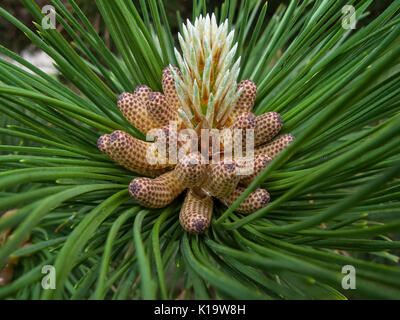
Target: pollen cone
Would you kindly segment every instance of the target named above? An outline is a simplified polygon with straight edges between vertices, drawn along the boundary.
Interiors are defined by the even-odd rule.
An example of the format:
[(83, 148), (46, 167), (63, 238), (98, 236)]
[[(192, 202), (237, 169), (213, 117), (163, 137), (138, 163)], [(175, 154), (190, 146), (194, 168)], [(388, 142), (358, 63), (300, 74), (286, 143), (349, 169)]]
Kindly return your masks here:
[[(268, 204), (270, 200), (270, 196), (268, 192), (263, 189), (259, 188), (251, 193), (250, 193), (248, 197), (243, 200), (241, 204), (237, 207), (235, 211), (246, 214), (252, 213), (264, 207)], [(220, 199), (227, 207), (231, 206), (239, 197), (246, 189), (242, 187), (238, 187), (236, 190), (225, 197)]]
[(207, 195), (202, 196), (194, 193), (192, 190), (188, 190), (187, 194), (181, 209), (179, 217), (180, 223), (185, 230), (190, 233), (196, 234), (200, 234), (206, 231), (210, 225), (212, 217), (213, 207), (213, 201), (211, 197)]
[(129, 193), (137, 202), (146, 207), (153, 208), (161, 208), (166, 206), (174, 200), (185, 188), (176, 178), (174, 171), (169, 171), (154, 179), (143, 177), (133, 179), (129, 186)]

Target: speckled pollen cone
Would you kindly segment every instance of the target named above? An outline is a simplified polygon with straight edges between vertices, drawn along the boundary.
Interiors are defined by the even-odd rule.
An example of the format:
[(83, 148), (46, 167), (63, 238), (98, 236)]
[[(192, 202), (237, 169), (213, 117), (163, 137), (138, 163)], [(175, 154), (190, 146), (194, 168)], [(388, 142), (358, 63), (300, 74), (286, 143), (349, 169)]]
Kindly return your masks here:
[(209, 227), (211, 222), (213, 210), (213, 201), (211, 197), (207, 195), (201, 196), (195, 193), (189, 189), (186, 196), (180, 212), (179, 217), (180, 223), (185, 230), (190, 233), (196, 234), (200, 234), (206, 231)]
[[(253, 130), (253, 134), (255, 133), (256, 127), (256, 116), (250, 112), (243, 112), (242, 114), (237, 117), (231, 128), (233, 131), (233, 135), (234, 149), (237, 148), (238, 144), (237, 143), (240, 138), (240, 135), (237, 135), (237, 131), (241, 129), (242, 153), (245, 151), (246, 147), (246, 139), (248, 130)], [(235, 154), (237, 153), (236, 151)]]
[(231, 127), (233, 129), (240, 129), (244, 130), (249, 129), (255, 129), (256, 127), (256, 116), (250, 112), (244, 112), (238, 116), (235, 121)]
[[(237, 207), (235, 211), (246, 214), (250, 214), (264, 207), (268, 204), (270, 200), (270, 196), (268, 192), (264, 189), (258, 188), (254, 192), (250, 193), (248, 197)], [(238, 187), (231, 193), (227, 196), (219, 199), (228, 207), (232, 205), (246, 189), (243, 187)]]
[(170, 121), (177, 120), (177, 115), (176, 111), (170, 106), (167, 100), (164, 95), (158, 92), (152, 92), (149, 96), (147, 101), (146, 108), (148, 116), (152, 122), (157, 128), (169, 125)]
[(153, 143), (143, 141), (135, 138), (123, 131), (117, 130), (112, 133), (101, 136), (98, 140), (97, 144), (99, 149), (106, 154), (116, 162), (129, 170), (143, 174), (153, 176), (159, 174), (168, 170), (171, 166), (166, 159), (161, 158), (159, 159), (161, 163), (151, 164), (147, 159), (148, 150), (154, 150), (154, 162), (156, 162), (158, 155)]
[(218, 197), (223, 197), (227, 195), (233, 191), (236, 187), (240, 179), (240, 175), (237, 175), (236, 169), (237, 165), (235, 161), (231, 159), (225, 159), (216, 164), (210, 164), (207, 173), (208, 175), (206, 181), (202, 187), (205, 192), (213, 196)]
[(248, 186), (260, 173), (272, 160), (268, 155), (262, 153), (255, 156), (253, 163), (250, 163), (250, 165), (253, 165), (253, 172), (252, 174), (241, 177), (239, 184), (243, 186)]
[(153, 208), (161, 208), (167, 206), (186, 188), (176, 179), (174, 171), (169, 171), (154, 179), (148, 178), (146, 177), (136, 178), (132, 180), (129, 186), (129, 193), (137, 202), (146, 207)]
[(282, 120), (280, 114), (275, 112), (267, 112), (267, 113), (257, 116), (255, 120), (255, 124), (254, 145), (256, 146), (260, 145), (269, 141), (277, 135), (281, 129), (282, 125)]
[[(228, 19), (218, 25), (216, 15), (197, 16), (193, 24), (189, 21), (182, 25), (178, 38), (181, 50), (173, 48), (178, 67), (170, 65), (165, 67), (162, 72), (162, 85), (163, 93), (156, 92), (144, 85), (136, 87), (134, 93), (123, 92), (118, 99), (118, 107), (125, 118), (136, 128), (144, 134), (151, 134), (155, 142), (147, 142), (137, 139), (122, 131), (117, 131), (101, 136), (98, 141), (98, 148), (116, 162), (128, 169), (139, 174), (154, 176), (155, 178), (142, 177), (133, 179), (129, 186), (130, 195), (141, 205), (151, 208), (161, 208), (167, 206), (181, 193), (188, 188), (187, 194), (180, 213), (180, 222), (183, 228), (189, 232), (197, 234), (203, 233), (210, 225), (213, 207), (213, 196), (229, 207), (265, 167), (274, 158), (292, 142), (294, 138), (290, 133), (273, 139), (282, 128), (282, 119), (278, 113), (270, 112), (257, 116), (252, 113), (257, 94), (257, 86), (249, 79), (239, 81), (241, 58), (237, 56), (238, 45), (235, 41), (235, 31), (230, 29)], [(256, 211), (268, 204), (270, 197), (265, 189), (257, 189), (245, 199), (235, 211), (248, 214)], [(198, 138), (192, 145), (192, 152), (181, 159), (175, 159), (175, 153), (180, 156), (184, 142), (178, 138), (184, 129), (191, 129)], [(252, 151), (246, 143), (250, 134), (254, 133), (254, 160), (252, 156)], [(201, 151), (208, 161), (214, 161), (217, 155), (221, 155), (221, 162), (208, 164), (201, 157)], [(251, 169), (243, 174), (241, 161), (251, 161), (245, 167)], [(241, 153), (235, 150), (239, 141), (242, 145)], [(218, 142), (211, 147), (206, 142), (210, 140), (214, 143), (214, 138)], [(214, 137), (210, 137), (210, 131), (204, 133), (203, 129), (211, 129)], [(240, 135), (234, 134), (235, 129), (239, 129)], [(226, 134), (222, 138), (218, 133)], [(208, 138), (201, 135), (208, 134)]]
[(257, 87), (254, 82), (248, 79), (244, 80), (243, 80), (238, 84), (237, 89), (238, 91), (241, 87), (243, 90), (237, 101), (235, 106), (232, 111), (231, 118), (234, 119), (234, 120), (244, 112), (250, 112), (253, 108), (257, 94)]
[[(173, 108), (176, 112), (181, 106), (176, 90), (175, 85), (175, 81), (169, 66), (168, 66), (163, 69), (162, 74), (162, 86), (165, 97), (172, 109)], [(175, 71), (177, 72), (180, 77), (182, 77), (182, 74), (180, 70), (176, 67), (174, 67)]]
[(182, 185), (189, 188), (201, 186), (204, 182), (206, 177), (206, 166), (200, 152), (194, 152), (184, 157), (179, 161), (174, 170), (175, 172), (175, 176)]
[(148, 87), (144, 85), (136, 87), (135, 91), (133, 94), (125, 92), (120, 95), (118, 99), (118, 106), (120, 110), (126, 119), (136, 128), (140, 131), (145, 134), (150, 130), (156, 128), (158, 125), (151, 121), (150, 117), (148, 115), (146, 105), (152, 90)]
[(266, 154), (272, 158), (272, 159), (279, 155), (293, 140), (294, 142), (294, 136), (291, 134), (285, 134), (276, 138), (270, 142), (266, 144), (262, 145), (258, 147), (254, 150), (255, 155), (262, 154), (260, 153)]

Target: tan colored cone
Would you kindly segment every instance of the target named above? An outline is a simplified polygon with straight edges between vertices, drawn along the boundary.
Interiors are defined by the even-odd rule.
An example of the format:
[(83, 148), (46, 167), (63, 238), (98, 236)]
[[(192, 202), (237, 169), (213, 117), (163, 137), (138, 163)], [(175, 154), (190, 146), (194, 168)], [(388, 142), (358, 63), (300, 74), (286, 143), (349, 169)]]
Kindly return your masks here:
[[(171, 167), (167, 160), (158, 155), (155, 144), (137, 139), (131, 136), (127, 133), (123, 131), (117, 130), (112, 133), (101, 136), (98, 140), (98, 148), (105, 153), (116, 162), (129, 170), (139, 173), (153, 176), (164, 172)], [(164, 162), (162, 163), (151, 164), (157, 160)], [(148, 153), (148, 149), (152, 151)], [(151, 157), (147, 156), (151, 153)]]
[(262, 153), (267, 155), (273, 159), (281, 153), (293, 140), (294, 142), (294, 136), (291, 134), (285, 134), (276, 138), (270, 142), (264, 145), (262, 145), (256, 148), (254, 153), (257, 155)]
[[(165, 97), (169, 104), (175, 111), (179, 109), (181, 106), (179, 98), (176, 91), (175, 85), (175, 81), (169, 66), (168, 66), (162, 70), (162, 86)], [(176, 67), (174, 67), (174, 68), (178, 74), (179, 75), (181, 75), (181, 71)]]
[(254, 160), (249, 160), (253, 163), (247, 164), (252, 167), (253, 171), (250, 175), (247, 175), (241, 178), (239, 183), (244, 186), (248, 186), (272, 160), (273, 159), (264, 154), (259, 154), (254, 157)]
[(236, 187), (240, 179), (240, 177), (237, 173), (236, 169), (237, 165), (235, 161), (233, 160), (224, 159), (217, 164), (210, 164), (207, 171), (207, 177), (205, 182), (202, 188), (205, 192), (213, 196), (218, 197), (224, 197), (231, 193)]
[(166, 125), (156, 129), (161, 131), (165, 140), (159, 138), (162, 136), (155, 135), (153, 140), (157, 143), (166, 143), (166, 145), (167, 149), (170, 143), (171, 142), (175, 142), (176, 146), (178, 147), (176, 151), (179, 151), (180, 147), (184, 145), (186, 141), (182, 141), (178, 140), (179, 132), (181, 128), (180, 127), (174, 128), (174, 126)]
[(257, 87), (253, 81), (246, 79), (248, 80), (243, 80), (238, 84), (237, 89), (238, 91), (241, 87), (243, 90), (237, 101), (235, 106), (232, 112), (230, 118), (235, 119), (244, 112), (250, 112), (253, 108), (254, 104), (257, 94)]
[(107, 148), (110, 138), (110, 134), (106, 134), (101, 136), (100, 136), (97, 141), (97, 146), (100, 151), (107, 154)]
[(193, 190), (188, 190), (183, 204), (180, 213), (179, 218), (181, 226), (188, 232), (195, 234), (200, 234), (206, 231), (209, 227), (211, 222), (213, 210), (213, 201), (211, 197), (207, 195), (200, 196), (191, 191)]
[(233, 124), (231, 128), (234, 129), (255, 129), (256, 125), (256, 116), (250, 112), (244, 112), (238, 116)]
[[(236, 209), (235, 211), (246, 214), (252, 213), (264, 207), (268, 204), (270, 200), (270, 196), (268, 192), (264, 189), (258, 188), (253, 192), (246, 198), (242, 202)], [(227, 196), (223, 198), (219, 198), (227, 207), (231, 206), (239, 197), (246, 189), (243, 187), (239, 187)]]
[(175, 175), (178, 180), (182, 184), (186, 187), (192, 188), (193, 187), (199, 186), (203, 184), (206, 177), (206, 165), (204, 164), (204, 160), (199, 152), (195, 152), (188, 155), (180, 159), (174, 170), (175, 171)]
[(144, 85), (140, 86), (136, 87), (134, 94), (129, 93), (125, 92), (120, 95), (118, 99), (118, 106), (120, 110), (126, 119), (136, 128), (144, 134), (145, 134), (150, 130), (158, 126), (152, 122), (148, 115), (146, 107), (149, 97), (152, 92), (150, 88)]
[(185, 188), (176, 178), (174, 171), (169, 171), (154, 179), (143, 177), (133, 179), (129, 186), (129, 193), (137, 202), (146, 207), (151, 208), (161, 208), (166, 206), (174, 200)]
[(268, 112), (261, 115), (257, 116), (255, 122), (256, 122), (255, 129), (255, 146), (257, 146), (266, 143), (275, 137), (279, 132), (282, 126), (282, 120), (280, 114), (275, 112)]
[[(253, 136), (254, 136), (256, 124), (256, 116), (250, 112), (245, 112), (243, 113), (237, 117), (231, 128), (233, 131), (233, 139), (232, 139), (234, 144), (233, 147), (234, 154), (237, 154), (238, 152), (237, 148), (240, 137), (241, 137), (241, 144), (242, 148), (241, 153), (245, 152), (246, 148), (246, 139), (248, 131), (246, 130), (254, 130), (253, 132)], [(241, 130), (241, 135), (238, 135), (234, 132), (239, 130)]]
[(171, 139), (175, 139), (175, 141), (177, 141), (178, 133), (175, 129), (174, 131), (176, 132), (169, 132), (171, 131), (171, 127), (169, 125), (165, 125), (165, 126), (160, 127), (155, 131), (155, 135), (151, 136), (154, 138), (154, 142), (161, 148), (163, 146), (168, 150), (170, 142)]
[(160, 127), (164, 126), (169, 125), (170, 121), (173, 121), (177, 119), (177, 114), (175, 110), (169, 104), (167, 100), (164, 95), (158, 92), (154, 92), (149, 95), (146, 106), (147, 112), (149, 117), (156, 127)]

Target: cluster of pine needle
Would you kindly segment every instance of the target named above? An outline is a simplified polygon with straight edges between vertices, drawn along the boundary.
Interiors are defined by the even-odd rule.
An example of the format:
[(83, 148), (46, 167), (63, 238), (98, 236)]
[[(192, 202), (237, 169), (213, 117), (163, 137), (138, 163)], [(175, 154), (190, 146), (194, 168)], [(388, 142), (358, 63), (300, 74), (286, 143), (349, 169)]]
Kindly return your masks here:
[[(33, 0), (20, 0), (35, 19), (36, 33), (1, 7), (0, 16), (16, 26), (33, 44), (51, 57), (60, 73), (59, 77), (50, 76), (2, 45), (0, 53), (18, 62), (19, 66), (0, 59), (0, 213), (8, 213), (0, 217), (0, 269), (9, 274), (7, 284), (0, 286), (0, 299), (19, 299), (333, 299), (366, 298), (397, 299), (400, 295), (399, 241), (400, 219), (400, 0), (395, 0), (375, 19), (361, 27), (372, 1), (292, 0), (288, 6), (282, 4), (271, 18), (267, 18), (268, 3), (258, 0), (226, 0), (217, 8), (208, 8), (206, 1), (193, 0), (193, 21), (199, 16), (214, 12), (219, 23), (229, 19), (229, 30), (235, 29), (236, 54), (241, 57), (239, 80), (250, 79), (257, 85), (258, 93), (253, 112), (257, 115), (272, 111), (280, 113), (284, 124), (281, 133), (292, 133), (296, 140), (268, 165), (231, 206), (216, 205), (210, 229), (202, 236), (189, 235), (180, 227), (178, 216), (183, 196), (164, 209), (146, 209), (129, 197), (128, 186), (134, 174), (115, 163), (98, 150), (96, 143), (100, 135), (122, 130), (141, 140), (145, 137), (124, 119), (117, 105), (118, 94), (133, 91), (137, 85), (147, 85), (154, 91), (161, 91), (161, 74), (165, 66), (178, 64), (173, 51), (178, 41), (169, 24), (163, 1), (93, 0), (109, 33), (114, 51), (109, 48), (74, 0), (52, 0), (58, 24), (64, 30), (42, 28), (43, 13)], [(258, 187), (268, 189), (272, 202), (254, 213), (245, 216), (235, 211), (243, 199)], [(41, 283), (44, 265), (53, 265), (56, 271), (56, 290), (43, 290)], [(357, 20), (356, 29), (343, 28), (342, 7), (353, 4)], [(356, 289), (344, 290), (342, 267), (352, 265), (356, 271)]]

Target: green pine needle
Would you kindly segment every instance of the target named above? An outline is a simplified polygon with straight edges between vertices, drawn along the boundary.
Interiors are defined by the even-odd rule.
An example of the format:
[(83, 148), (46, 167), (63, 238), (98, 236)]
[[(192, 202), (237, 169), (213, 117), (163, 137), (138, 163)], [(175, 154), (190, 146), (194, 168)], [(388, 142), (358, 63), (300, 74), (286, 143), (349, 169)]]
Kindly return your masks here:
[[(376, 19), (364, 24), (372, 0), (346, 1), (291, 1), (288, 7), (281, 5), (272, 16), (265, 0), (224, 1), (218, 9), (207, 7), (207, 1), (193, 1), (192, 18), (215, 11), (218, 21), (229, 19), (229, 28), (234, 30), (241, 62), (240, 80), (249, 78), (257, 84), (258, 92), (254, 113), (260, 114), (273, 110), (282, 114), (285, 133), (292, 132), (297, 139), (265, 169), (229, 209), (217, 203), (212, 225), (204, 236), (192, 236), (183, 231), (178, 220), (182, 196), (162, 210), (144, 209), (129, 197), (127, 187), (135, 175), (111, 161), (97, 149), (96, 142), (100, 135), (122, 129), (143, 140), (144, 135), (126, 121), (117, 108), (117, 96), (124, 91), (133, 92), (137, 85), (148, 85), (154, 90), (161, 91), (161, 71), (169, 64), (176, 65), (174, 49), (177, 44), (175, 31), (169, 23), (164, 1), (95, 0), (103, 28), (109, 31), (111, 45), (106, 45), (105, 33), (98, 32), (75, 1), (52, 0), (62, 32), (55, 29), (43, 29), (41, 8), (32, 0), (22, 0), (23, 4), (36, 20), (33, 31), (1, 7), (0, 15), (23, 32), (32, 44), (52, 57), (61, 77), (50, 76), (1, 45), (0, 53), (23, 65), (24, 69), (0, 58), (0, 213), (17, 208), (15, 215), (0, 219), (0, 232), (12, 227), (12, 236), (0, 249), (0, 270), (10, 258), (19, 259), (12, 282), (0, 288), (0, 298), (15, 299), (334, 299), (369, 298), (396, 299), (400, 296), (400, 15), (400, 0), (394, 0)], [(270, 192), (272, 200), (268, 206), (246, 217), (234, 210), (248, 194), (260, 185)], [(41, 286), (43, 265), (55, 265), (56, 290), (44, 290)], [(357, 29), (342, 28), (342, 7), (349, 4), (356, 8)], [(344, 265), (355, 266), (357, 289), (345, 290), (342, 286)], [(181, 11), (176, 13), (179, 22), (183, 19)], [(30, 246), (20, 247), (28, 240)]]

